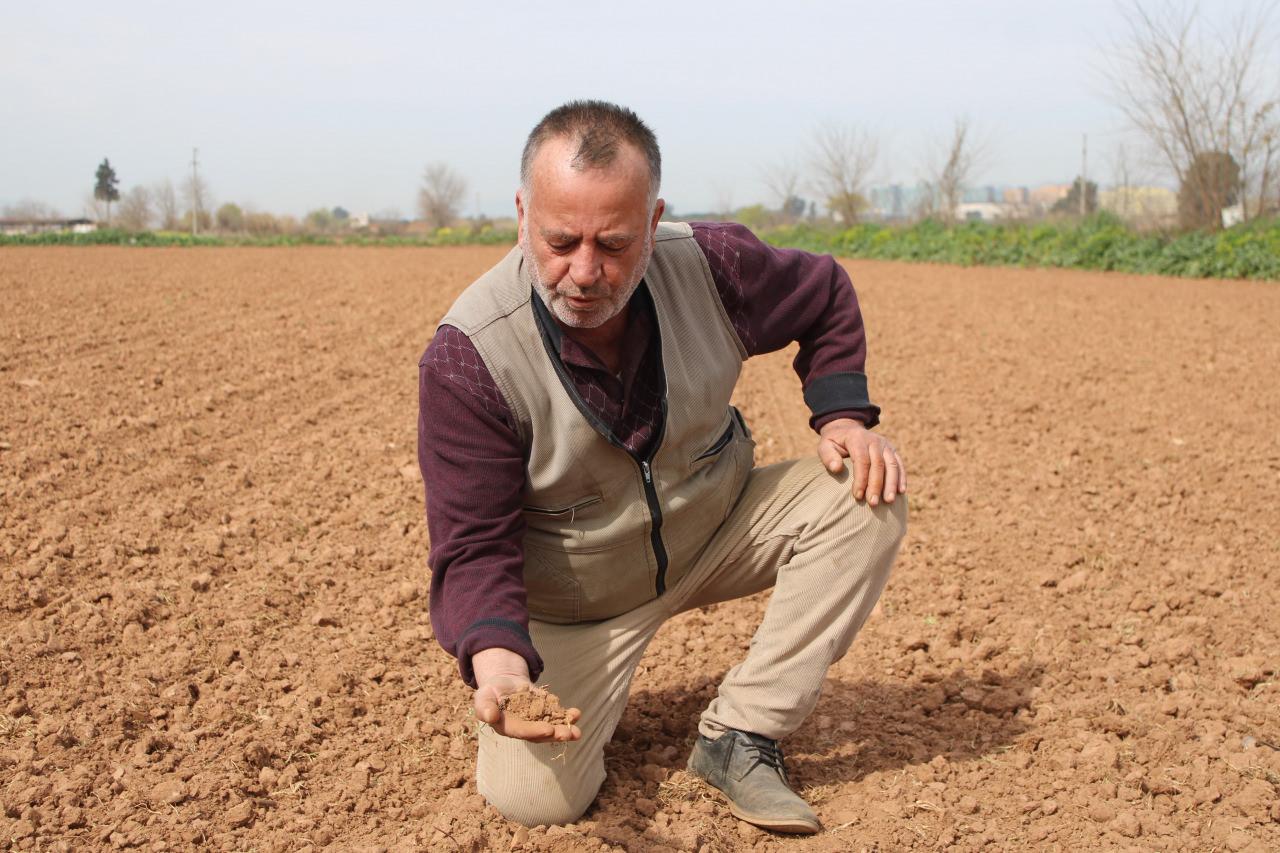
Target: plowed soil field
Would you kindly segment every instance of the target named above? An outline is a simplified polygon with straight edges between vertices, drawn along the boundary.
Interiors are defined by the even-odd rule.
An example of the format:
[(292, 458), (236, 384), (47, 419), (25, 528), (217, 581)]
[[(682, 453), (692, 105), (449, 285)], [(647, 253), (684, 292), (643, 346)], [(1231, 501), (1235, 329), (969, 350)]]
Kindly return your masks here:
[[(1280, 849), (1280, 285), (849, 262), (869, 326), (871, 390), (911, 468), (911, 531), (879, 612), (830, 676), (816, 714), (785, 744), (794, 778), (827, 827), (813, 839), (784, 840), (735, 821), (721, 801), (682, 770), (700, 710), (748, 643), (766, 595), (690, 613), (670, 623), (650, 648), (608, 759), (609, 777), (595, 807), (571, 827), (520, 829), (486, 806), (471, 782), (476, 740), (468, 690), (432, 637), (426, 606), (428, 544), (415, 453), (417, 359), (451, 298), (502, 254), (500, 249), (0, 249), (0, 845), (25, 850), (109, 848), (535, 850)], [(766, 463), (813, 451), (788, 352), (751, 361), (737, 395)]]

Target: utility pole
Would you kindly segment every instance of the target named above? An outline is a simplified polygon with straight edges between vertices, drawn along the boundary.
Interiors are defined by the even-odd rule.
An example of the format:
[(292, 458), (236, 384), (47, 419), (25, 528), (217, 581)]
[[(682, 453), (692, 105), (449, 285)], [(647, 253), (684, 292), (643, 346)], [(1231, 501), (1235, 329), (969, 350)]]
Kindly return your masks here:
[(197, 148), (193, 148), (192, 171), (192, 185), (191, 189), (192, 207), (192, 233), (193, 237), (198, 235), (198, 215), (201, 202), (199, 191), (198, 175)]
[(1080, 214), (1081, 218), (1087, 217), (1087, 133), (1082, 135), (1082, 158), (1080, 196), (1079, 202), (1080, 208)]

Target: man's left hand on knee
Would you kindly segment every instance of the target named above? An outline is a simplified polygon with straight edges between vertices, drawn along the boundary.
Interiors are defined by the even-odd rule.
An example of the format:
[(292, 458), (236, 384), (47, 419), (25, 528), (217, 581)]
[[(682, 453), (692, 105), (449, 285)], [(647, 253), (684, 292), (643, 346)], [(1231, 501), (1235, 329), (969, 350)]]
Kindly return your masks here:
[(907, 492), (907, 479), (905, 467), (895, 446), (886, 438), (867, 429), (855, 419), (841, 418), (825, 424), (820, 431), (821, 437), (817, 449), (818, 455), (827, 470), (834, 474), (843, 471), (845, 458), (851, 459), (852, 489), (855, 499), (864, 500), (873, 507), (881, 502), (893, 503), (897, 495)]

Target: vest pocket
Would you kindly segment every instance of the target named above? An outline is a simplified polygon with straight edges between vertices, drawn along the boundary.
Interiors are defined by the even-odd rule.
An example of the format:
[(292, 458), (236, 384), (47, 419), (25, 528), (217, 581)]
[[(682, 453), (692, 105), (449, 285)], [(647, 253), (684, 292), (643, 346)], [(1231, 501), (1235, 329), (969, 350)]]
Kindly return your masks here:
[(524, 579), (530, 615), (534, 618), (553, 623), (573, 623), (580, 621), (581, 603), (581, 588), (579, 582), (569, 573), (555, 566), (540, 549), (531, 546), (526, 541), (524, 551)]
[[(581, 499), (564, 499), (548, 506), (524, 505), (522, 508), (529, 533), (526, 538), (535, 538), (540, 545), (571, 550), (580, 550), (592, 532), (605, 520), (601, 518), (605, 499), (600, 495), (592, 495)], [(602, 547), (613, 547), (609, 543)]]
[(721, 436), (709, 447), (692, 459), (692, 463), (696, 463), (703, 460), (719, 454), (732, 441), (734, 432), (734, 422), (732, 419)]
[(718, 437), (709, 446), (689, 459), (689, 469), (691, 474), (710, 467), (721, 457), (725, 450), (733, 445), (736, 431), (739, 436), (745, 435), (745, 431), (739, 431), (737, 425), (741, 423), (733, 407), (729, 407), (724, 420), (724, 425)]
[(578, 511), (602, 502), (603, 498), (597, 495), (588, 497), (565, 506), (553, 507), (542, 507), (530, 505), (525, 505), (521, 508), (526, 512), (537, 515), (552, 518), (567, 518), (571, 524)]
[(550, 546), (526, 535), (524, 572), (529, 612), (533, 618), (554, 623), (569, 623), (607, 619), (631, 610), (655, 598), (653, 565), (648, 552), (648, 537), (635, 538), (605, 549), (588, 552), (569, 552)]

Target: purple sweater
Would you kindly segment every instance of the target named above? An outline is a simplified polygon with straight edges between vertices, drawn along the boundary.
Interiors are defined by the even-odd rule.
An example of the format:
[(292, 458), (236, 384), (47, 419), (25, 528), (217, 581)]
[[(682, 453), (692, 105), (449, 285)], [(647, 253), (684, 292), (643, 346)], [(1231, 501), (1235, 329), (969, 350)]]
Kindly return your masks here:
[[(500, 647), (522, 654), (535, 681), (543, 664), (529, 637), (523, 565), (525, 450), (515, 431), (512, 414), (471, 341), (458, 328), (441, 326), (419, 362), (418, 456), (425, 486), (431, 569), (430, 615), (437, 640), (458, 659), (463, 680), (475, 687), (470, 657), (485, 648)], [(793, 365), (802, 383), (814, 430), (839, 417), (852, 417), (872, 428), (880, 412), (866, 397), (865, 335), (856, 297), (846, 273), (831, 257), (768, 247), (746, 228), (735, 224), (693, 223), (694, 239), (707, 259), (718, 294), (748, 357), (778, 350), (795, 341), (801, 345)], [(631, 452), (642, 453), (660, 432), (662, 365), (652, 342), (658, 328), (647, 299), (632, 297), (620, 378), (610, 373), (592, 351), (552, 329), (559, 355), (583, 399)]]

